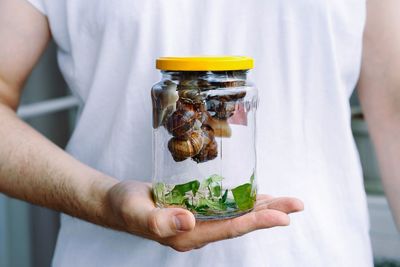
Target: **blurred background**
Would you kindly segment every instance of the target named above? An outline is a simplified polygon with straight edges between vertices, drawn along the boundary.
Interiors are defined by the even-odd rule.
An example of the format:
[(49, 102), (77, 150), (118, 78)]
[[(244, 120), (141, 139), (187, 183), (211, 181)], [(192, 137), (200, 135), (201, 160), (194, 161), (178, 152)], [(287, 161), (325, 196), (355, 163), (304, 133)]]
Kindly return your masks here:
[[(0, 267), (43, 267), (50, 266), (59, 227), (59, 216), (55, 212), (0, 195)], [(59, 146), (64, 148), (74, 127), (76, 115), (79, 105), (78, 99), (71, 95), (61, 75), (58, 70), (56, 56), (56, 49), (54, 44), (50, 44), (46, 52), (33, 72), (26, 85), (21, 105), (18, 111), (20, 117)], [(352, 126), (353, 132), (360, 155), (364, 172), (365, 185), (368, 196), (368, 204), (370, 212), (371, 234), (376, 266), (383, 266), (400, 267), (400, 235), (396, 229), (387, 203), (384, 196), (379, 176), (379, 172), (375, 156), (364, 119), (355, 94), (351, 99), (353, 119)]]

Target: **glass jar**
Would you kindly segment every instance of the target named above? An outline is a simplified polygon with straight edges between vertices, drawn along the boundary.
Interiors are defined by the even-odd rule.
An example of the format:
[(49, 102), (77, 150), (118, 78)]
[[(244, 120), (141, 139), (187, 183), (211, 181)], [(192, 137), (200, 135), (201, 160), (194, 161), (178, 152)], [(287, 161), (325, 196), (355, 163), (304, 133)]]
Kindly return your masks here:
[(153, 111), (153, 195), (157, 207), (182, 207), (191, 211), (197, 219), (204, 220), (236, 217), (252, 210), (256, 200), (256, 149), (255, 145), (256, 115), (258, 100), (257, 90), (247, 79), (248, 70), (253, 67), (253, 59), (246, 57), (166, 57), (157, 59), (157, 67), (162, 73), (162, 80), (153, 86), (151, 92)]

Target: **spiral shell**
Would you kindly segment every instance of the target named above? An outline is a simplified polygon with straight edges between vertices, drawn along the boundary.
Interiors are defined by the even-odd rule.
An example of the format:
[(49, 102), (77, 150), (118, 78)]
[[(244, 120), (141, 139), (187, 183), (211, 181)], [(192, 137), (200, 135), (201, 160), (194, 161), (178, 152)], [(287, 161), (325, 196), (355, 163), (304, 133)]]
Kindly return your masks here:
[(197, 118), (197, 114), (194, 111), (190, 110), (177, 110), (169, 117), (165, 125), (170, 134), (171, 134), (175, 137), (180, 137), (184, 136), (189, 133), (192, 129)]
[(201, 128), (203, 132), (202, 131), (203, 136), (204, 144), (202, 149), (201, 150), (197, 155), (192, 158), (195, 162), (200, 163), (215, 159), (218, 155), (218, 145), (215, 139), (213, 129), (209, 126), (204, 124)]
[(193, 157), (199, 153), (203, 147), (204, 142), (203, 137), (201, 131), (193, 131), (188, 137), (184, 138), (179, 138), (175, 137), (171, 139), (168, 143), (168, 148), (172, 156), (176, 162), (182, 161), (188, 158)]
[(207, 99), (207, 110), (212, 113), (214, 117), (218, 119), (225, 120), (232, 116), (236, 109), (237, 103), (243, 99), (246, 95), (246, 91), (231, 92), (233, 91), (225, 93), (216, 95), (208, 96)]
[(215, 159), (218, 155), (218, 145), (215, 139), (213, 139), (210, 143), (203, 147), (203, 148), (197, 155), (193, 157), (193, 160), (198, 163), (200, 163), (207, 162), (207, 161)]
[(221, 81), (216, 82), (212, 82), (211, 81), (210, 86), (216, 86), (220, 88), (238, 87), (242, 87), (246, 85), (246, 82), (242, 80), (226, 80), (228, 81), (219, 82)]
[(207, 102), (207, 110), (211, 112), (215, 118), (223, 120), (226, 120), (232, 116), (233, 116), (236, 108), (236, 102), (232, 101), (227, 102), (225, 101), (221, 101), (213, 99)]
[(194, 103), (201, 103), (205, 100), (205, 96), (203, 96), (199, 90), (200, 89), (182, 89), (178, 91), (179, 97), (180, 100), (185, 102)]

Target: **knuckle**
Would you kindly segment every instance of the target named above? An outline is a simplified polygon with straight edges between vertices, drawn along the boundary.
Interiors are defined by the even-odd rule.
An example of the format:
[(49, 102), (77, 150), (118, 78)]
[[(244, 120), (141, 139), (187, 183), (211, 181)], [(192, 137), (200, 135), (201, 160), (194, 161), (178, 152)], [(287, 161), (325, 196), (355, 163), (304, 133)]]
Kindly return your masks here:
[(148, 229), (150, 233), (157, 236), (161, 238), (163, 238), (162, 234), (161, 234), (158, 222), (158, 217), (157, 219), (156, 213), (152, 212), (149, 216), (148, 219)]

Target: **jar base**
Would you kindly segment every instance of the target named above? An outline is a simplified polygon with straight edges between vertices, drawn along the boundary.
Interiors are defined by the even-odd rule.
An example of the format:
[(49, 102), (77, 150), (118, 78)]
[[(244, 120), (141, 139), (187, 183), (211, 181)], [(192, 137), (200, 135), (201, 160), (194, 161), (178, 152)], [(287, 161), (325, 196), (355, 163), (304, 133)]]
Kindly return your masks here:
[(242, 211), (229, 212), (224, 214), (216, 214), (210, 215), (198, 214), (194, 214), (196, 220), (201, 221), (214, 221), (219, 220), (232, 219), (246, 214), (252, 211), (253, 209), (253, 208), (248, 210)]

